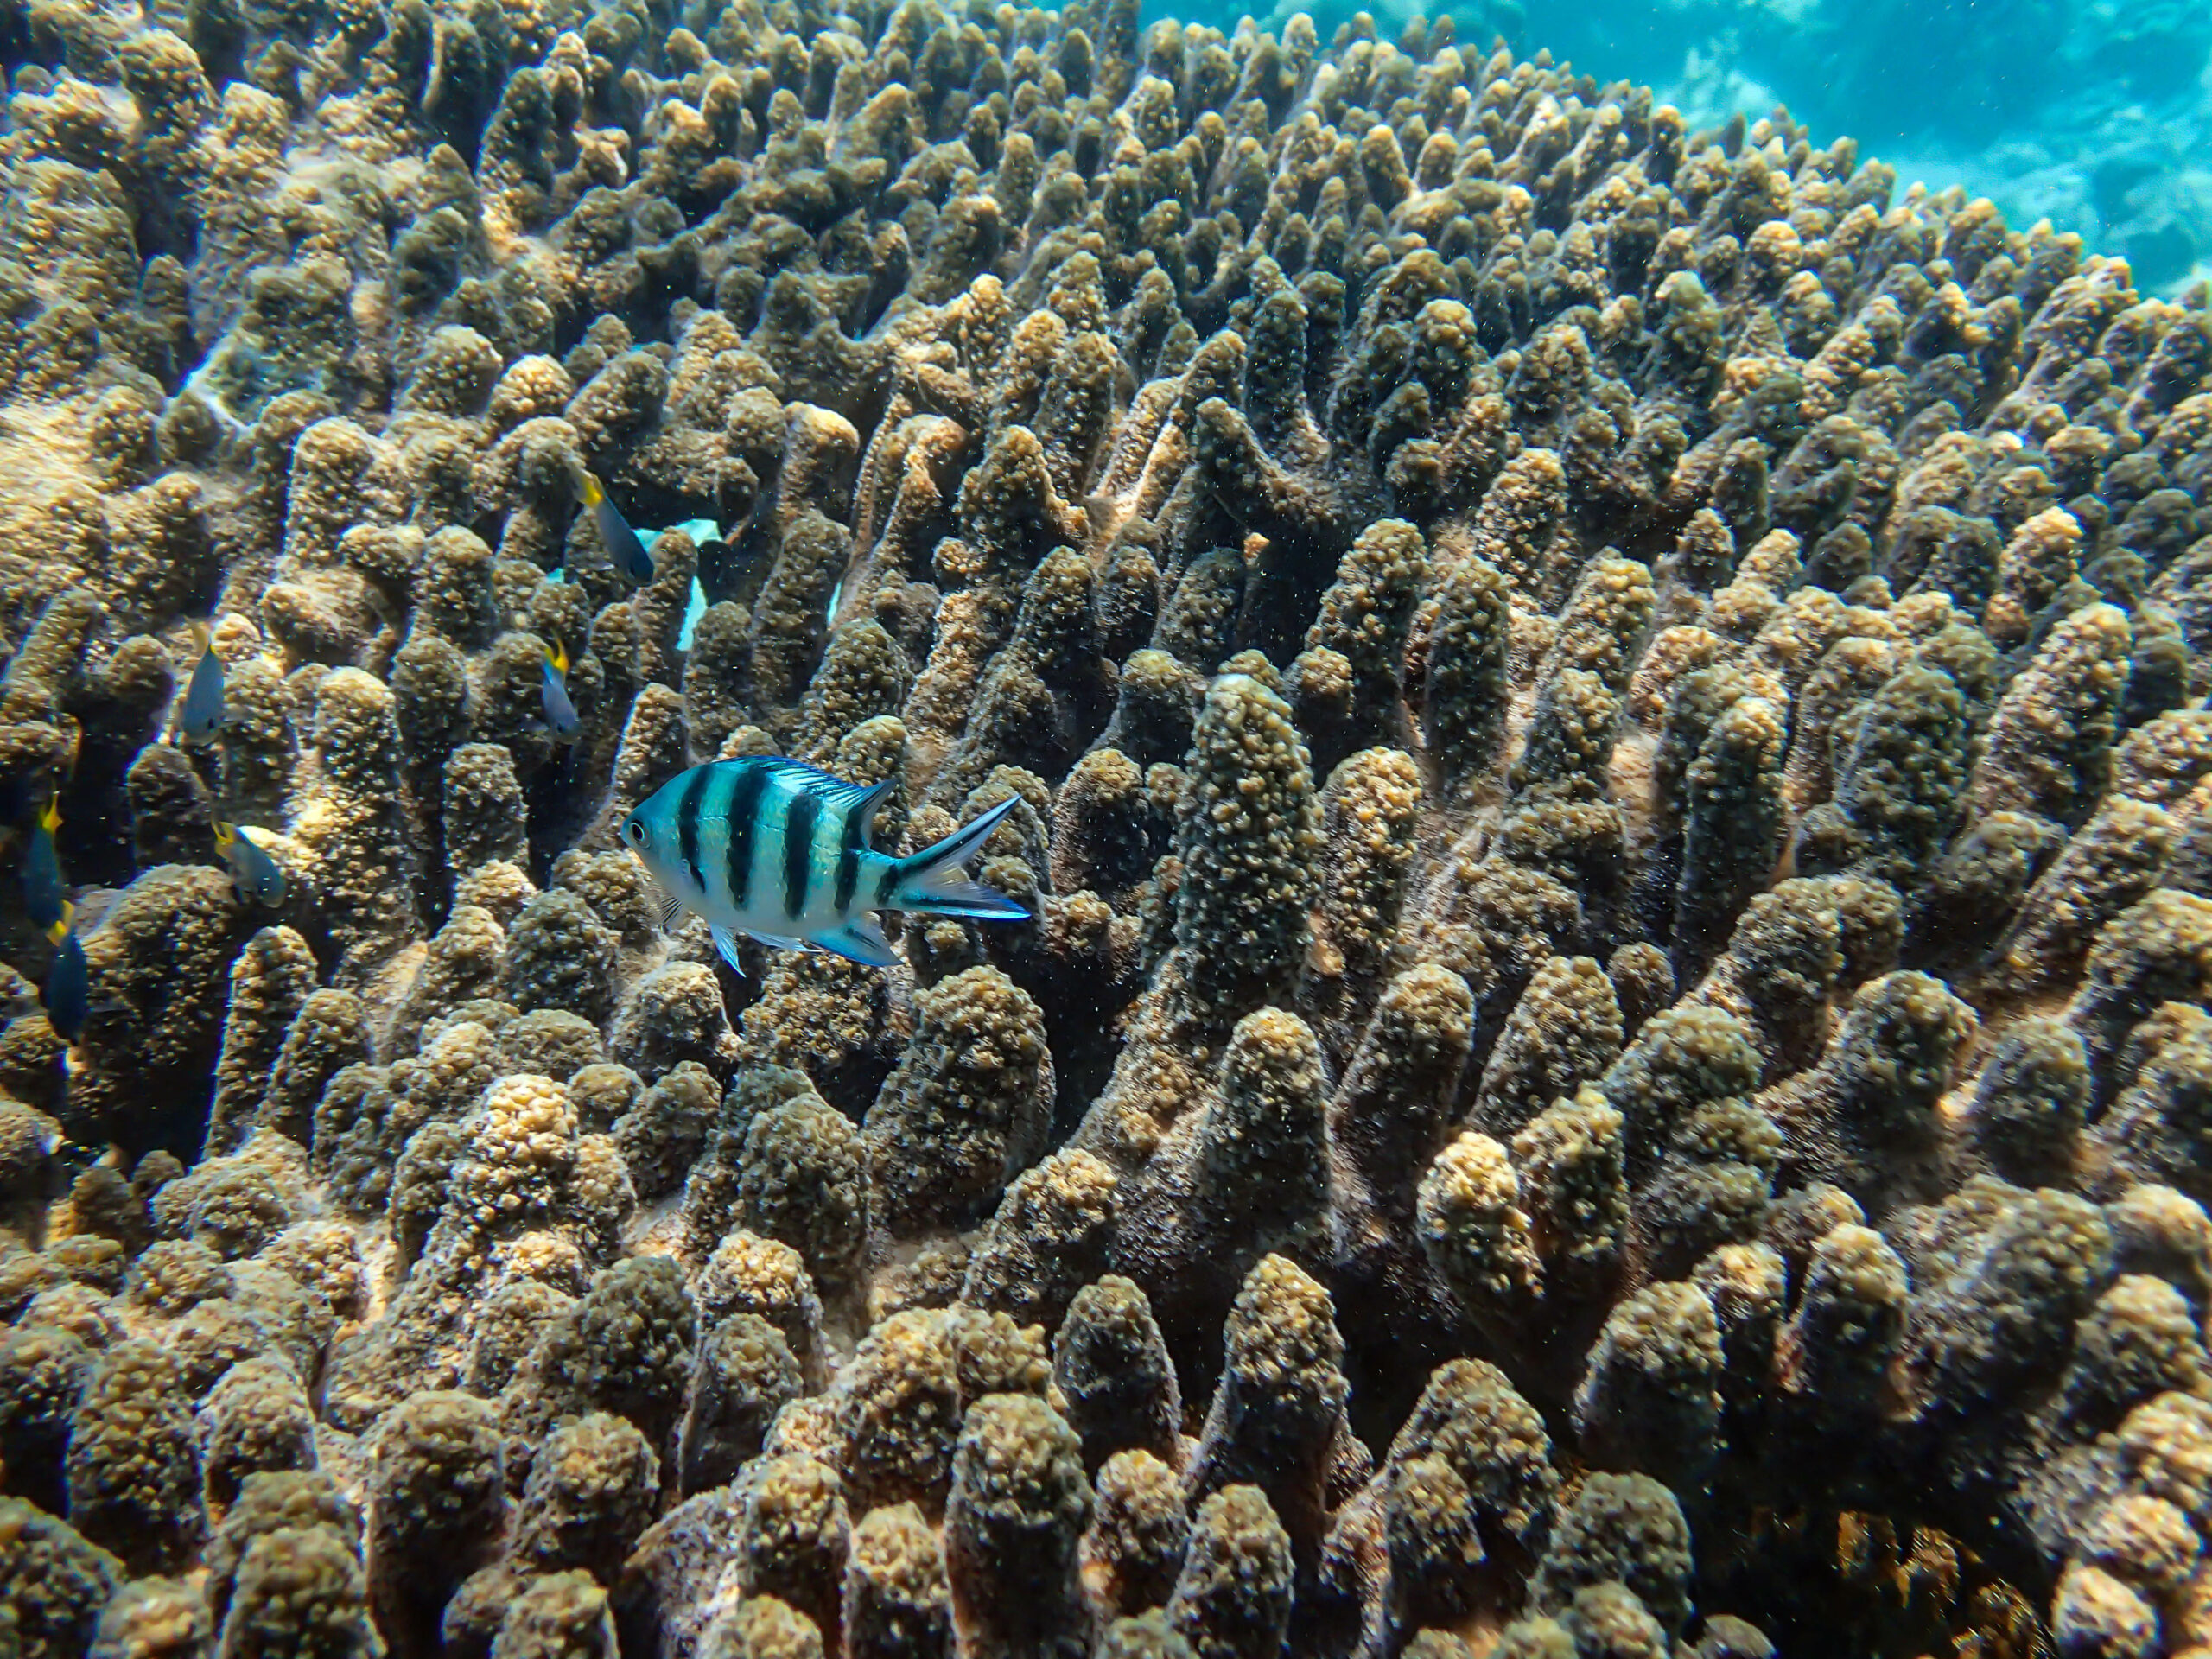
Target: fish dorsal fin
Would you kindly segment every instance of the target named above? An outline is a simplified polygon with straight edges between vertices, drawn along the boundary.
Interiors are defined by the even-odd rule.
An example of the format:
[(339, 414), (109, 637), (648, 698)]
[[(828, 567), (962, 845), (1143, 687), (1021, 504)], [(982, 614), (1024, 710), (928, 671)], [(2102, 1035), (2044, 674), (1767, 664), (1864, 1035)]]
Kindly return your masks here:
[(804, 780), (804, 786), (810, 788), (820, 798), (834, 799), (844, 794), (859, 792), (862, 786), (849, 783), (822, 767), (781, 755), (759, 757), (760, 763), (772, 766), (780, 772)]
[(872, 785), (851, 782), (811, 763), (772, 756), (769, 762), (792, 779), (797, 786), (807, 789), (826, 805), (840, 812), (857, 815), (864, 835), (874, 813), (897, 782), (896, 779)]
[(861, 791), (849, 810), (854, 817), (859, 845), (873, 851), (873, 820), (880, 808), (895, 787), (899, 780), (894, 778)]

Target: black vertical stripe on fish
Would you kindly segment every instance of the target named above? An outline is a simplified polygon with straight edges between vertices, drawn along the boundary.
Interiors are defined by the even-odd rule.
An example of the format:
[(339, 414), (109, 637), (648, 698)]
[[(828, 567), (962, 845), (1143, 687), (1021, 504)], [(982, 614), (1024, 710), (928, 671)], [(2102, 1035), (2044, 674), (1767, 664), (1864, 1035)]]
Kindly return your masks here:
[(888, 905), (892, 899), (902, 871), (902, 860), (890, 859), (881, 867), (875, 882), (875, 906), (881, 906)]
[(858, 881), (861, 851), (866, 829), (862, 812), (856, 808), (847, 810), (842, 823), (835, 894), (835, 910), (840, 917), (849, 913)]
[(811, 789), (802, 785), (793, 791), (785, 825), (783, 852), (784, 909), (786, 917), (796, 921), (804, 913), (810, 883), (813, 836), (821, 808), (819, 799)]
[(741, 912), (747, 908), (758, 816), (773, 769), (765, 765), (750, 765), (741, 769), (728, 804), (728, 884), (733, 908)]
[(692, 880), (703, 893), (706, 885), (700, 849), (700, 823), (702, 801), (715, 769), (702, 766), (694, 770), (685, 785), (677, 804), (676, 815), (682, 864)]

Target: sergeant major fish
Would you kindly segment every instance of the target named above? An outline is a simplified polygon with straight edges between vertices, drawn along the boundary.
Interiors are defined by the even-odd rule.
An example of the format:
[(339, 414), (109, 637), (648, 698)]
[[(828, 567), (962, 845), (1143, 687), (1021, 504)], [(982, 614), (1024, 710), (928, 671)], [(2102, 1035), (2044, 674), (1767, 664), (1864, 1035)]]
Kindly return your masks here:
[(893, 785), (853, 785), (803, 763), (774, 758), (751, 758), (702, 764), (673, 779), (626, 818), (620, 835), (667, 894), (666, 915), (685, 908), (706, 918), (717, 949), (738, 972), (737, 931), (783, 948), (814, 947), (880, 968), (899, 961), (871, 913), (880, 909), (981, 920), (1027, 920), (1029, 912), (1009, 897), (964, 880), (962, 869), (1015, 803), (1003, 802), (922, 852), (903, 858), (876, 851), (868, 845), (873, 817)]
[(234, 885), (241, 898), (269, 909), (279, 908), (283, 903), (287, 887), (285, 874), (272, 855), (238, 825), (219, 821), (213, 825), (217, 849), (232, 869)]
[(629, 579), (641, 585), (653, 581), (656, 567), (642, 542), (607, 494), (598, 475), (588, 470), (582, 474), (582, 499), (593, 514), (594, 524), (609, 556)]
[(225, 673), (223, 662), (214, 651), (207, 626), (195, 621), (191, 625), (199, 653), (188, 681), (179, 718), (179, 728), (184, 737), (198, 741), (211, 740), (219, 731), (225, 718)]
[(569, 665), (563, 646), (557, 642), (543, 654), (542, 666), (541, 702), (546, 723), (556, 739), (564, 741), (575, 738), (580, 729), (580, 719), (566, 685), (565, 676)]

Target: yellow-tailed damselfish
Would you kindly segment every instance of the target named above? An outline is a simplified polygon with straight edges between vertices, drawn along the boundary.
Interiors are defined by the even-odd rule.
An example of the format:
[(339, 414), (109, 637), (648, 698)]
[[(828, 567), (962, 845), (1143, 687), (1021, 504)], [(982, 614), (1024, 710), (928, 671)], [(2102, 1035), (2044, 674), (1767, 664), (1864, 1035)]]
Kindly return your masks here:
[(242, 899), (274, 910), (283, 905), (288, 887), (283, 870), (267, 849), (258, 844), (243, 827), (219, 820), (214, 825), (216, 846), (232, 872), (233, 884)]
[(64, 1040), (73, 1045), (82, 1033), (89, 1006), (88, 973), (84, 953), (73, 927), (74, 906), (64, 900), (62, 915), (47, 931), (56, 948), (48, 975), (41, 999), (49, 1026)]
[(546, 722), (556, 739), (564, 741), (573, 740), (580, 730), (580, 719), (564, 681), (569, 665), (563, 646), (557, 642), (544, 652), (542, 666), (541, 701)]
[(35, 925), (44, 933), (62, 919), (67, 904), (67, 887), (59, 860), (55, 836), (61, 823), (57, 796), (52, 796), (37, 813), (26, 849), (22, 877), (27, 911)]
[(179, 718), (179, 728), (184, 737), (199, 741), (211, 740), (220, 730), (225, 720), (225, 671), (223, 663), (213, 649), (211, 633), (206, 625), (196, 621), (190, 625), (200, 652), (188, 681)]
[(607, 495), (597, 474), (587, 470), (582, 475), (582, 499), (592, 512), (597, 530), (612, 561), (633, 582), (641, 585), (653, 581), (656, 566), (641, 541)]

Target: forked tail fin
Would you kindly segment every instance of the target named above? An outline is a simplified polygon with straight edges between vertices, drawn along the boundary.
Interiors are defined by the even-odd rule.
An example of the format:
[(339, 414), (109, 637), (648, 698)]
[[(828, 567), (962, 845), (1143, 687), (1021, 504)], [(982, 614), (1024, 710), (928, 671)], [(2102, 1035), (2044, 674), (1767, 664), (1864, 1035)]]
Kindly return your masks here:
[(1024, 920), (1031, 914), (1025, 906), (1003, 894), (966, 880), (962, 868), (1017, 803), (1016, 798), (1006, 800), (933, 845), (900, 861), (888, 907), (910, 912), (981, 920)]

